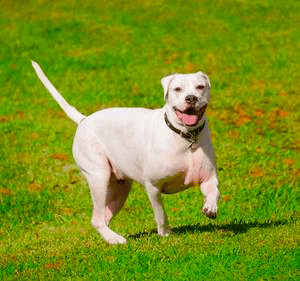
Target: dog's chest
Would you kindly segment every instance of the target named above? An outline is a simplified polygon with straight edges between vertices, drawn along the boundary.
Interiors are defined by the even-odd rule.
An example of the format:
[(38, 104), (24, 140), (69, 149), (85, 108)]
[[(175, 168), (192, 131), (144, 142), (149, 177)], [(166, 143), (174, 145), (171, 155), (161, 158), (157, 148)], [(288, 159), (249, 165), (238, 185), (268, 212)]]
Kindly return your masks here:
[(178, 192), (188, 188), (192, 186), (198, 185), (202, 182), (206, 181), (211, 175), (211, 172), (213, 168), (212, 164), (207, 156), (201, 148), (195, 151), (189, 150), (182, 154), (176, 156), (169, 159), (165, 158), (164, 168), (161, 169), (161, 173), (155, 185), (160, 188), (163, 193), (167, 193), (169, 194)]

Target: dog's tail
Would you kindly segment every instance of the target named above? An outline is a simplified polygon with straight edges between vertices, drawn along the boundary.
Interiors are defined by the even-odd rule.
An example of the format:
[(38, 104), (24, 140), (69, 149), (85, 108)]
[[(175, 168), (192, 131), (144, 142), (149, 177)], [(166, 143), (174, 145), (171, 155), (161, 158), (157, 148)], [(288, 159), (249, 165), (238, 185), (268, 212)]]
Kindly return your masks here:
[(86, 116), (82, 114), (74, 107), (69, 104), (62, 96), (53, 85), (46, 76), (40, 67), (36, 62), (32, 61), (32, 65), (37, 75), (45, 87), (50, 93), (64, 111), (69, 118), (77, 124), (79, 124)]

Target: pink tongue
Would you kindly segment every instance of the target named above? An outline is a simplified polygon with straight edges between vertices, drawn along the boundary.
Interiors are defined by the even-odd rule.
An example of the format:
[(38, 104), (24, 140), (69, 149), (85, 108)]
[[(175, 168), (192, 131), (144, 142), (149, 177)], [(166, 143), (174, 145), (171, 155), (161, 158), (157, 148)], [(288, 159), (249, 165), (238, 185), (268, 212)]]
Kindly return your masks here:
[(198, 116), (196, 115), (189, 115), (182, 113), (178, 111), (176, 111), (177, 117), (186, 125), (193, 125), (197, 122)]

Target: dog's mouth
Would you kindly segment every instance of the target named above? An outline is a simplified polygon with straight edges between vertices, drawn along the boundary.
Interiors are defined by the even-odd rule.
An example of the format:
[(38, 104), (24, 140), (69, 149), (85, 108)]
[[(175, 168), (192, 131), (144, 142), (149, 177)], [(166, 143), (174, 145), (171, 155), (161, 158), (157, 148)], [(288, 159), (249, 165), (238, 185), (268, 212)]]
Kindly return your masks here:
[(194, 107), (189, 107), (183, 111), (178, 110), (180, 109), (174, 108), (178, 119), (186, 126), (196, 126), (203, 117), (206, 109), (207, 108), (207, 104), (205, 105), (204, 105), (198, 109), (197, 109)]

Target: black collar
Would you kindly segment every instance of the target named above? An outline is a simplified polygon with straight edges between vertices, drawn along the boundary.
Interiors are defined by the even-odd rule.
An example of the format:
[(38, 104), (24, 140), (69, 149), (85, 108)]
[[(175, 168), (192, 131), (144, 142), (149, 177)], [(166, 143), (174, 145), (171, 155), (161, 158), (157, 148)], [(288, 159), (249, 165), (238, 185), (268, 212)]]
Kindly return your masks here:
[(165, 121), (168, 127), (176, 133), (180, 135), (182, 137), (189, 141), (194, 142), (199, 134), (201, 133), (205, 126), (205, 119), (203, 123), (203, 124), (194, 130), (192, 131), (184, 132), (174, 127), (170, 122), (168, 118), (166, 113), (165, 112), (164, 117)]

